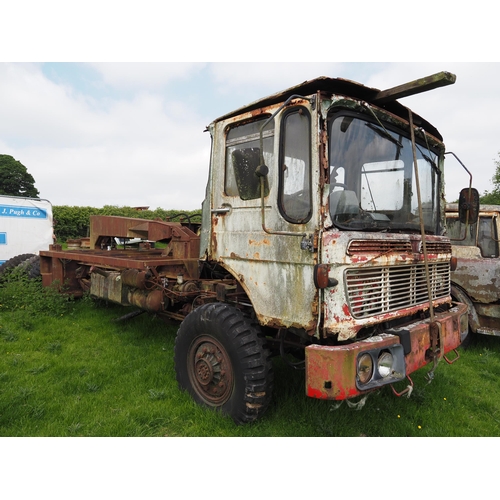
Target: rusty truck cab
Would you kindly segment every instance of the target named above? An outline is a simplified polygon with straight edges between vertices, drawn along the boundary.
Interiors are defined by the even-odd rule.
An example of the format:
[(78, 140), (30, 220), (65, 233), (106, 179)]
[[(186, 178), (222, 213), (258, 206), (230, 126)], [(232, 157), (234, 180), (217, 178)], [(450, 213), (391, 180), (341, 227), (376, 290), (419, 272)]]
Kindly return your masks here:
[[(321, 77), (269, 97), (215, 120), (208, 128), (213, 138), (209, 183), (203, 208), (204, 230), (201, 240), (201, 258), (219, 263), (237, 282), (246, 293), (261, 326), (286, 331), (306, 346), (308, 395), (323, 398), (344, 398), (401, 378), (432, 360), (432, 344), (441, 344), (441, 355), (457, 347), (461, 343), (464, 307), (451, 304), (449, 275), (451, 252), (450, 240), (445, 237), (443, 168), (445, 148), (438, 130), (395, 100), (412, 92), (410, 86), (383, 92), (346, 80)], [(369, 378), (360, 381), (360, 353), (375, 339), (374, 358), (385, 352), (398, 361), (393, 364), (393, 379)], [(353, 357), (346, 373), (335, 373), (335, 357)], [(431, 334), (420, 322), (429, 317), (429, 308), (436, 328)], [(356, 387), (345, 382), (357, 377)]]
[(469, 329), (471, 333), (500, 336), (500, 255), (499, 246), (500, 216), (500, 205), (480, 205), (478, 222), (467, 226), (459, 221), (458, 204), (447, 204), (446, 209), (448, 236), (451, 238), (453, 254), (457, 261), (457, 268), (451, 273), (452, 287), (452, 294), (455, 299), (468, 305), (469, 309)]

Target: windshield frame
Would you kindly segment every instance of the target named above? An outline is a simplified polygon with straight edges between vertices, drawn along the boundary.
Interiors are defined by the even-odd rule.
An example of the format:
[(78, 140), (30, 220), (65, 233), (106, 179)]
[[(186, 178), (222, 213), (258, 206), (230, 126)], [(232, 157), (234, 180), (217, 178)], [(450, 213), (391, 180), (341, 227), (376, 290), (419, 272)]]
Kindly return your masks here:
[[(343, 230), (366, 231), (383, 231), (411, 233), (420, 231), (412, 147), (408, 122), (397, 120), (391, 115), (386, 119), (374, 116), (372, 107), (370, 114), (342, 107), (332, 107), (328, 114), (326, 126), (329, 186), (328, 194), (330, 218), (336, 227)], [(421, 129), (417, 129), (415, 139), (426, 234), (439, 234), (443, 223), (441, 213), (441, 199), (443, 190), (442, 163), (444, 145), (431, 136), (424, 136)], [(375, 185), (379, 204), (384, 204), (384, 208), (377, 208), (372, 189)], [(397, 196), (386, 196), (397, 192)], [(365, 140), (365, 147), (359, 145)]]

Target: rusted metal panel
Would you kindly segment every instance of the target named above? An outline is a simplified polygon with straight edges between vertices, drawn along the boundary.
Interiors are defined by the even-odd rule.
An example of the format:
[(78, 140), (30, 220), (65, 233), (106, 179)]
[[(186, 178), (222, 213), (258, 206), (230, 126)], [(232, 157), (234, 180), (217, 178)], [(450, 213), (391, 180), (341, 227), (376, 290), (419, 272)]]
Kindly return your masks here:
[(90, 216), (90, 248), (97, 249), (106, 247), (105, 239), (118, 238), (138, 238), (155, 242), (162, 241), (166, 241), (172, 245), (168, 248), (174, 253), (173, 258), (198, 258), (199, 254), (199, 237), (191, 230), (180, 223), (146, 220), (142, 219), (110, 216)]
[(383, 338), (378, 336), (375, 341), (368, 341), (342, 346), (329, 346), (311, 345), (306, 348), (306, 392), (307, 396), (319, 399), (328, 399), (343, 400), (358, 396), (362, 393), (356, 386), (356, 368), (358, 355), (362, 352), (375, 347), (389, 347), (399, 343), (399, 337), (390, 335)]
[[(153, 267), (161, 267), (168, 276), (175, 277), (181, 273), (188, 279), (193, 279), (197, 278), (199, 274), (198, 270), (199, 264), (198, 259), (175, 259), (161, 254), (161, 251), (155, 252), (129, 252), (120, 250), (102, 251), (91, 251), (50, 250), (40, 252), (40, 255), (50, 257), (54, 259), (63, 259), (75, 261), (87, 265), (101, 266), (106, 268), (123, 269), (133, 269), (144, 270)], [(59, 279), (64, 276), (59, 274)]]
[[(496, 250), (496, 256), (483, 256), (481, 250), (478, 246), (464, 244), (475, 242), (468, 237), (462, 241), (453, 241), (453, 256), (457, 261), (456, 269), (451, 274), (451, 279), (458, 295), (457, 299), (465, 299), (469, 305), (469, 324), (472, 331), (492, 335), (500, 336), (500, 257), (498, 236), (500, 232), (499, 222), (500, 214), (500, 206), (494, 205), (480, 205), (479, 221), (484, 220), (487, 225), (491, 226), (492, 234), (490, 239)], [(449, 204), (446, 208), (449, 224), (458, 219), (458, 204)], [(465, 237), (465, 227), (460, 235), (461, 239)], [(474, 237), (481, 237), (476, 232)]]
[[(341, 285), (327, 289), (324, 293), (324, 327), (327, 332), (338, 335), (339, 341), (355, 337), (360, 329), (399, 317), (411, 316), (428, 304), (427, 291), (425, 287), (420, 236), (414, 235), (385, 234), (382, 239), (379, 234), (366, 233), (361, 236), (359, 232), (343, 232), (331, 230), (323, 234), (322, 251), (322, 262), (330, 264), (329, 277), (338, 281)], [(428, 255), (432, 271), (432, 284), (435, 305), (450, 302), (449, 260), (451, 256), (451, 247), (448, 240), (437, 237), (427, 236), (427, 240), (431, 251)]]
[[(381, 335), (362, 341), (342, 346), (329, 346), (313, 345), (306, 347), (306, 393), (309, 397), (340, 400), (355, 397), (365, 393), (358, 388), (356, 382), (356, 367), (358, 356), (362, 353), (374, 348), (381, 349), (400, 344), (400, 337), (394, 334), (398, 329), (394, 329), (388, 334)], [(430, 322), (426, 320), (412, 323), (399, 330), (409, 337), (410, 348), (405, 356), (405, 374), (408, 375), (428, 364), (432, 360), (430, 351), (431, 347)], [(465, 328), (464, 323), (459, 319), (467, 315), (467, 306), (459, 304), (448, 312), (436, 314), (436, 322), (439, 326), (439, 335), (436, 343), (439, 350), (436, 355), (439, 357), (457, 348), (461, 343), (461, 328)]]
[[(237, 195), (227, 195), (224, 190), (226, 153), (225, 130), (231, 125), (253, 119), (251, 111), (234, 118), (228, 118), (215, 124), (213, 131), (213, 144), (211, 178), (211, 193), (212, 215), (210, 247), (208, 257), (225, 267), (239, 282), (249, 297), (260, 323), (264, 325), (305, 328), (311, 330), (315, 328), (316, 314), (312, 309), (317, 293), (313, 278), (313, 268), (317, 261), (316, 252), (300, 248), (304, 233), (313, 235), (319, 227), (319, 158), (314, 153), (311, 158), (312, 166), (311, 186), (313, 186), (312, 205), (313, 216), (306, 224), (293, 224), (286, 221), (280, 213), (277, 197), (279, 172), (278, 159), (280, 128), (280, 113), (276, 118), (274, 128), (274, 152), (273, 163), (269, 164), (269, 195), (265, 200), (265, 224), (274, 231), (289, 232), (297, 235), (268, 234), (263, 231), (261, 199), (243, 200)], [(311, 119), (311, 151), (317, 151), (319, 139), (316, 120)], [(278, 109), (278, 105), (261, 108), (260, 114), (270, 115)], [(310, 102), (300, 99), (296, 102), (313, 113)]]
[(496, 302), (500, 299), (500, 267), (498, 264), (498, 259), (483, 259), (478, 251), (477, 247), (459, 247), (454, 247), (453, 255), (458, 258), (457, 268), (452, 273), (452, 281), (462, 287), (474, 301), (484, 304), (492, 304)]
[[(300, 84), (267, 97), (258, 100), (223, 116), (215, 120), (214, 123), (227, 120), (236, 117), (240, 117), (265, 112), (265, 109), (283, 102), (293, 95), (300, 95), (307, 96), (319, 92), (332, 95), (347, 96), (369, 102), (375, 103), (375, 98), (381, 95), (381, 89), (371, 88), (356, 82), (341, 78), (331, 78), (323, 76)], [(387, 110), (405, 120), (409, 117), (407, 108), (396, 101), (391, 101), (384, 106)], [(414, 123), (423, 128), (435, 137), (442, 141), (442, 137), (435, 127), (420, 116), (413, 113)]]
[[(53, 258), (50, 251), (40, 251), (40, 270), (42, 278), (42, 283), (44, 287), (54, 286), (58, 289), (62, 289), (78, 298), (84, 293), (77, 276), (79, 266), (78, 262), (68, 258), (66, 252), (61, 253), (61, 257)], [(62, 252), (61, 245), (50, 245), (56, 248)]]

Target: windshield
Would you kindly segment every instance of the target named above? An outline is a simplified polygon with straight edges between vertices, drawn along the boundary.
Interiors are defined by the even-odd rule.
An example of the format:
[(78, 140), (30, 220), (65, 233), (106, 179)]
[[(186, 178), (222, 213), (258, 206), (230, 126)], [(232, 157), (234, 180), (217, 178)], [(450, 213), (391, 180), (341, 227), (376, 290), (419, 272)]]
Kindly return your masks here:
[[(412, 147), (410, 139), (385, 126), (351, 115), (341, 115), (333, 118), (329, 124), (330, 191), (329, 200), (331, 218), (338, 227), (353, 230), (419, 231), (419, 215)], [(438, 156), (421, 145), (417, 143), (417, 160), (424, 224), (426, 232), (432, 233), (436, 232), (439, 183), (439, 172), (436, 166)]]

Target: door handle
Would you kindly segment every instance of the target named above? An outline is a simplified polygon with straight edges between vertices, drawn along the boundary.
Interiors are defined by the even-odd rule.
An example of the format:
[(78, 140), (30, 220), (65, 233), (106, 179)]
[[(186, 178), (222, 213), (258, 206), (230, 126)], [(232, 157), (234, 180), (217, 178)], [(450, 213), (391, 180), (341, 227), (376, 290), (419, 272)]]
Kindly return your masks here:
[(228, 213), (230, 210), (230, 208), (228, 207), (219, 207), (221, 208), (212, 209), (210, 213), (220, 215)]

